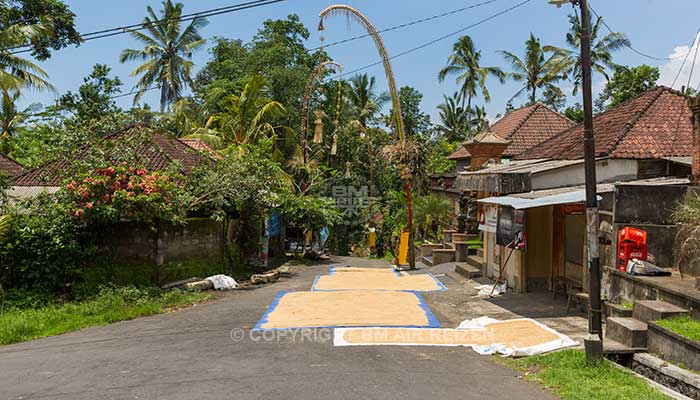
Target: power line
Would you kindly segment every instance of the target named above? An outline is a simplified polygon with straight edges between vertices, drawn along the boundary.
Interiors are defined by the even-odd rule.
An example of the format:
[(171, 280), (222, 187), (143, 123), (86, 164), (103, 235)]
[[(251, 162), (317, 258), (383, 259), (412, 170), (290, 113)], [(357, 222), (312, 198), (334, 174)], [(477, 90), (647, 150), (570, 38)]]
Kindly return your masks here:
[[(525, 0), (504, 10), (485, 18), (463, 28), (425, 43), (415, 47), (396, 54), (388, 58), (388, 61), (419, 50), (456, 35), (505, 14), (522, 6), (532, 1), (533, 0)], [(385, 61), (383, 60), (378, 61), (350, 71), (326, 78), (324, 81), (328, 81), (332, 78), (335, 79), (350, 75), (383, 63)]]
[[(430, 21), (447, 16), (456, 14), (467, 10), (476, 8), (493, 3), (500, 0), (490, 0), (446, 12), (426, 18), (416, 20), (405, 23), (380, 30), (378, 30), (378, 33), (383, 33), (407, 27), (421, 23)], [(364, 38), (371, 36), (371, 34), (368, 33), (352, 37), (334, 42), (316, 47), (308, 50), (311, 52), (341, 44)]]
[[(476, 8), (500, 1), (498, 0), (488, 0), (475, 4), (428, 17), (412, 21), (380, 30), (377, 32), (382, 33), (400, 29), (447, 16), (456, 14), (467, 10)], [(309, 52), (317, 51), (323, 48), (331, 47), (337, 45), (346, 43), (364, 38), (370, 36), (370, 34), (363, 34), (327, 44), (314, 48), (308, 49)], [(130, 96), (139, 92), (137, 91), (131, 91), (131, 92), (110, 97), (112, 99), (120, 98)], [(146, 88), (145, 91), (150, 91), (160, 89), (157, 87)], [(475, 26), (485, 21), (485, 20), (473, 25)], [(400, 54), (395, 56), (397, 57), (404, 54)], [(470, 27), (464, 28), (466, 29), (471, 28)], [(531, 1), (528, 0), (524, 3)], [(510, 11), (510, 9), (504, 12)]]
[[(678, 59), (683, 56), (673, 57), (656, 57), (641, 51), (635, 48), (630, 45), (626, 45), (626, 47), (641, 56), (654, 60), (661, 61), (665, 61)], [(596, 17), (600, 19), (602, 23), (610, 33), (616, 33), (608, 24), (593, 8), (589, 2), (589, 9)]]
[(672, 81), (671, 88), (673, 88), (674, 87), (683, 69), (692, 50), (695, 45), (697, 39), (700, 34), (700, 27), (697, 32), (693, 38), (691, 45), (687, 53), (686, 53), (682, 63), (677, 73), (674, 78), (673, 83)]
[(694, 70), (696, 59), (697, 61), (698, 49), (700, 49), (700, 45), (696, 47), (690, 72), (687, 83), (686, 88), (689, 88)]
[[(164, 18), (159, 20), (151, 21), (151, 25), (161, 22), (168, 21), (178, 21), (182, 22), (187, 21), (230, 13), (282, 2), (286, 0), (256, 0), (229, 6), (216, 8), (188, 14), (182, 15), (176, 18)], [(142, 30), (147, 28), (149, 24), (145, 23), (135, 24), (100, 30), (80, 35), (83, 42), (130, 33), (134, 31)], [(5, 50), (24, 49), (11, 52), (17, 54), (31, 51), (31, 44), (24, 44), (26, 45), (17, 46), (4, 49)]]

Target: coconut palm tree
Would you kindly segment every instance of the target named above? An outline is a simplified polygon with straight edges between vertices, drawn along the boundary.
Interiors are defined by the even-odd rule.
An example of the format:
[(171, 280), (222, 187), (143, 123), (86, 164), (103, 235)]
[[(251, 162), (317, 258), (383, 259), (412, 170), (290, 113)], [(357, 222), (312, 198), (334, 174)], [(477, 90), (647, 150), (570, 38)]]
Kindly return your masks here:
[[(609, 33), (598, 40), (599, 30), (602, 24), (602, 17), (598, 17), (595, 23), (590, 27), (591, 51), (591, 59), (592, 69), (601, 74), (609, 81), (608, 69), (613, 69), (618, 65), (613, 62), (611, 53), (626, 47), (630, 46), (630, 41), (623, 33), (617, 32)], [(562, 48), (554, 46), (544, 46), (544, 51), (552, 51), (560, 55), (569, 66), (574, 82), (573, 95), (576, 95), (581, 84), (582, 75), (580, 51), (581, 43), (581, 22), (578, 15), (570, 15), (569, 20), (571, 25), (570, 30), (566, 36), (566, 42), (570, 48)]]
[(555, 83), (565, 78), (567, 70), (570, 65), (560, 54), (547, 50), (541, 45), (540, 40), (531, 33), (529, 39), (525, 42), (526, 50), (523, 59), (512, 53), (507, 51), (500, 51), (504, 58), (512, 67), (514, 70), (506, 75), (517, 82), (524, 82), (524, 86), (516, 92), (513, 98), (517, 97), (526, 92), (529, 93), (529, 102), (534, 103), (537, 99), (537, 90), (556, 87)]
[(144, 92), (154, 86), (160, 89), (160, 105), (162, 111), (182, 97), (183, 89), (192, 82), (191, 75), (194, 64), (191, 60), (194, 51), (202, 47), (205, 41), (198, 31), (209, 23), (204, 17), (195, 17), (183, 30), (181, 18), (183, 7), (182, 3), (173, 4), (171, 0), (164, 0), (160, 18), (149, 5), (147, 9), (147, 14), (143, 23), (144, 33), (133, 29), (130, 35), (146, 46), (142, 49), (124, 49), (120, 56), (120, 62), (135, 61), (145, 61), (132, 72), (130, 76), (140, 76), (139, 80), (135, 87), (137, 92), (134, 98), (134, 104), (138, 103)]
[(19, 46), (25, 45), (31, 41), (35, 36), (49, 35), (50, 31), (41, 24), (27, 25), (14, 24), (6, 27), (0, 30), (0, 61), (0, 90), (7, 93), (17, 93), (24, 89), (46, 90), (55, 91), (55, 89), (47, 80), (49, 75), (37, 65), (32, 62), (13, 53), (13, 49)]
[[(263, 76), (257, 74), (251, 76), (246, 79), (241, 93), (223, 97), (220, 101), (224, 111), (212, 115), (200, 129), (185, 137), (200, 138), (209, 144), (218, 147), (232, 145), (238, 145), (255, 142), (262, 135), (270, 136), (275, 133), (276, 127), (269, 122), (270, 119), (281, 115), (285, 110), (282, 104), (269, 98), (269, 89)], [(212, 98), (218, 98), (218, 93), (211, 93)]]
[(487, 117), (487, 113), (485, 107), (481, 106), (482, 107), (474, 107), (471, 113), (470, 125), (471, 129), (470, 136), (477, 133), (483, 132), (489, 128), (489, 123)]
[(39, 104), (33, 104), (22, 110), (17, 108), (16, 103), (20, 96), (20, 92), (12, 92), (2, 91), (0, 99), (0, 140), (5, 140), (15, 136), (23, 129), (22, 125), (31, 115), (33, 113), (39, 110), (40, 106)]
[(389, 95), (385, 92), (377, 95), (375, 86), (376, 81), (374, 76), (370, 77), (366, 74), (357, 74), (349, 79), (350, 83), (350, 89), (348, 93), (348, 98), (355, 112), (358, 121), (364, 126), (368, 126), (368, 122), (372, 122), (376, 119), (377, 115), (382, 108), (390, 99)]
[(451, 97), (443, 95), (444, 102), (437, 106), (441, 123), (436, 124), (436, 128), (442, 135), (445, 139), (451, 142), (460, 142), (468, 138), (470, 130), (470, 123), (469, 116), (459, 104), (460, 96), (457, 92)]
[(472, 98), (480, 92), (486, 102), (490, 102), (490, 95), (486, 86), (486, 80), (489, 75), (495, 77), (503, 84), (506, 76), (500, 68), (496, 67), (484, 67), (480, 66), (481, 51), (477, 51), (471, 38), (465, 35), (460, 38), (453, 46), (453, 53), (448, 58), (448, 65), (441, 70), (438, 75), (439, 81), (443, 82), (447, 76), (456, 75), (456, 81), (460, 86), (459, 92), (461, 103), (461, 108), (465, 110), (470, 110)]

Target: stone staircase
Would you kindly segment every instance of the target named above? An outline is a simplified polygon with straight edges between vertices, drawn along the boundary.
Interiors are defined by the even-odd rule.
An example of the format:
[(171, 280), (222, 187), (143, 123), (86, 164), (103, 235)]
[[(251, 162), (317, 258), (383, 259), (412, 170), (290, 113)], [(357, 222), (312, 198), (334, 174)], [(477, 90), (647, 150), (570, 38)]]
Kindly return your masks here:
[(460, 264), (455, 267), (455, 272), (469, 279), (481, 277), (485, 260), (484, 259), (483, 248), (479, 248), (475, 250), (474, 254), (467, 256), (465, 264)]
[(663, 301), (655, 300), (642, 300), (633, 302), (632, 317), (610, 316), (606, 319), (606, 325), (604, 346), (606, 353), (635, 353), (647, 351), (647, 338), (648, 322), (669, 318), (681, 315), (687, 315), (689, 311)]
[(442, 243), (427, 243), (420, 246), (419, 252), (422, 263), (428, 266), (434, 266), (451, 262), (464, 263), (458, 265), (455, 271), (466, 277), (471, 278), (481, 276), (481, 272), (483, 261), (483, 250), (475, 248), (468, 242), (475, 239), (479, 236), (475, 234), (467, 234), (459, 233), (455, 230), (444, 230)]

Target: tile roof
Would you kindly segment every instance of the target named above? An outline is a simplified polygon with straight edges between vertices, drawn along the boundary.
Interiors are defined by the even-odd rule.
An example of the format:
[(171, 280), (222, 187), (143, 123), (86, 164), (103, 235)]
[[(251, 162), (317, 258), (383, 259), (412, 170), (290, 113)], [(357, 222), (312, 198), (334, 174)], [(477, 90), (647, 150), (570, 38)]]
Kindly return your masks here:
[(464, 146), (463, 144), (462, 146), (453, 153), (445, 158), (452, 160), (467, 159), (471, 157), (471, 155)]
[(575, 124), (564, 116), (540, 103), (535, 104), (512, 111), (496, 122), (490, 127), (490, 131), (502, 138), (512, 142), (506, 149), (503, 154), (504, 157), (513, 157), (518, 155), (527, 150), (533, 146), (546, 140), (566, 129), (571, 127)]
[[(668, 87), (658, 86), (643, 93), (638, 96), (594, 117), (594, 124), (596, 157), (606, 157), (636, 159), (654, 159), (668, 157), (690, 156), (692, 140), (691, 112), (683, 95), (679, 92)], [(583, 159), (583, 125), (579, 124), (551, 138), (516, 157), (520, 159), (531, 158), (570, 159)]]
[[(510, 145), (506, 148), (503, 154), (504, 157), (514, 157), (562, 131), (575, 125), (574, 123), (562, 115), (540, 103), (535, 104), (517, 109), (507, 114), (490, 126), (489, 131), (505, 140), (511, 141)], [(447, 159), (465, 159), (471, 157), (465, 147), (461, 147)]]
[(0, 153), (0, 171), (10, 177), (14, 177), (19, 175), (25, 172), (25, 170), (23, 166), (14, 160), (4, 154)]
[[(196, 152), (192, 148), (180, 141), (164, 133), (153, 133), (148, 140), (129, 144), (134, 146), (133, 151), (143, 157), (143, 167), (153, 171), (164, 170), (173, 162), (179, 162), (183, 168), (183, 173), (187, 174), (195, 167), (203, 162), (202, 156)], [(61, 174), (68, 169), (70, 162), (66, 159), (59, 159), (36, 169), (31, 170), (15, 178), (13, 186), (55, 186), (60, 185), (65, 177)], [(128, 137), (136, 134), (136, 129), (143, 126), (137, 124), (128, 126), (123, 129), (108, 135), (103, 139), (118, 143)], [(91, 149), (91, 145), (85, 145), (73, 155), (73, 161), (86, 159)]]
[(178, 140), (190, 147), (200, 152), (202, 152), (213, 158), (217, 159), (221, 159), (223, 157), (218, 152), (208, 145), (202, 140), (198, 138), (179, 138)]
[(483, 132), (478, 134), (469, 140), (468, 140), (466, 144), (494, 144), (505, 145), (510, 143), (510, 141), (499, 136), (489, 130)]

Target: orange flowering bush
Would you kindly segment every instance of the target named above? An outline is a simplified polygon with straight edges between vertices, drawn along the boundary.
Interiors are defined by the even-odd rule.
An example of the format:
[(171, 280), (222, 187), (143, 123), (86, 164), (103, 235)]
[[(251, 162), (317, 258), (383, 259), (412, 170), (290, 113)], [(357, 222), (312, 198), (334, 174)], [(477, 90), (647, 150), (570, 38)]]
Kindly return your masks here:
[(94, 173), (76, 177), (65, 186), (68, 198), (72, 206), (71, 212), (74, 217), (81, 219), (108, 222), (126, 219), (151, 224), (157, 221), (165, 221), (178, 222), (182, 220), (185, 212), (182, 202), (184, 191), (181, 185), (174, 181), (171, 176), (157, 172), (149, 172), (145, 170), (128, 166), (124, 163), (117, 166), (97, 169)]

